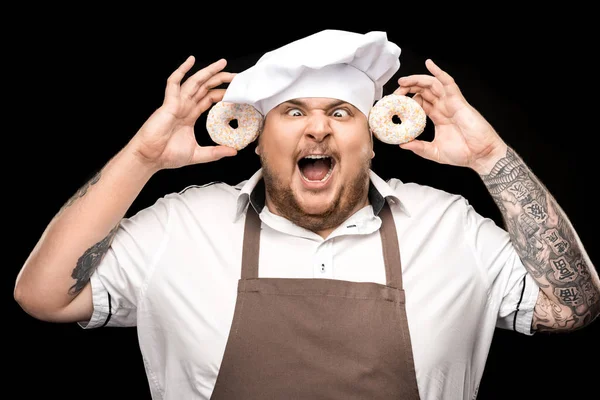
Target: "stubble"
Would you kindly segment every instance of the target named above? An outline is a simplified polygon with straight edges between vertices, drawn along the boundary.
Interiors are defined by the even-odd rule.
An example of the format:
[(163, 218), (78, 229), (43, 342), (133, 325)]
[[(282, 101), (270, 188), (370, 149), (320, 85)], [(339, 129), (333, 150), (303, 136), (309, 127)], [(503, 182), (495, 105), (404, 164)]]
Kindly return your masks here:
[(371, 165), (371, 158), (364, 160), (358, 174), (355, 178), (343, 183), (335, 199), (324, 212), (317, 214), (310, 214), (303, 210), (292, 190), (281, 181), (270, 167), (264, 156), (260, 155), (260, 160), (263, 170), (263, 177), (267, 193), (276, 210), (275, 212), (299, 226), (311, 231), (316, 232), (335, 228), (345, 221), (360, 203), (365, 202), (368, 196), (369, 180), (369, 172)]

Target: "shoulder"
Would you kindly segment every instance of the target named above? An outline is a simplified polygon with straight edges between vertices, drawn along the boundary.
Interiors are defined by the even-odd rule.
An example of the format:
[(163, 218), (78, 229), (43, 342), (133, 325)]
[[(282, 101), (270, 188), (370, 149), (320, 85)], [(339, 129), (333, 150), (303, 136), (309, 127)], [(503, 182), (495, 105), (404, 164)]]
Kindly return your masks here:
[(450, 211), (462, 213), (470, 206), (468, 200), (460, 194), (452, 193), (427, 185), (411, 182), (403, 182), (396, 178), (391, 178), (386, 182), (409, 213), (417, 215), (424, 213), (430, 214), (433, 213), (446, 213)]
[(176, 193), (172, 193), (167, 197), (181, 198), (191, 200), (224, 199), (235, 198), (239, 195), (241, 184), (234, 186), (224, 182), (218, 181), (215, 181), (200, 185), (192, 185), (188, 186)]
[(216, 181), (200, 185), (190, 185), (177, 192), (173, 192), (165, 195), (158, 199), (150, 209), (154, 209), (157, 212), (164, 211), (171, 217), (181, 219), (185, 219), (191, 216), (203, 216), (210, 215), (216, 217), (229, 215), (235, 212), (238, 198), (240, 193), (239, 185), (235, 186), (220, 181)]
[(200, 185), (190, 185), (177, 192), (171, 193), (164, 196), (164, 200), (171, 204), (172, 207), (184, 206), (188, 205), (197, 206), (205, 206), (218, 205), (221, 207), (227, 207), (235, 203), (240, 193), (239, 185), (235, 186), (219, 181), (212, 182)]

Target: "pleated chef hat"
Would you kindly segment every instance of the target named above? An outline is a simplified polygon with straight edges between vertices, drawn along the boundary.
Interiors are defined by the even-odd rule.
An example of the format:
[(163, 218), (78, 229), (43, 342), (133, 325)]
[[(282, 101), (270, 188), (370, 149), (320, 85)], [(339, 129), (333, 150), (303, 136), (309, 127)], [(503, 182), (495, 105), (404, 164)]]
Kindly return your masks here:
[(352, 104), (367, 116), (375, 101), (382, 97), (384, 85), (400, 67), (399, 57), (401, 50), (397, 45), (389, 41), (385, 32), (375, 31), (363, 34), (337, 30), (324, 30), (293, 42), (263, 55), (254, 66), (237, 74), (227, 88), (223, 101), (253, 105), (264, 116), (273, 108), (285, 101), (296, 98), (311, 97), (320, 97), (335, 98)]

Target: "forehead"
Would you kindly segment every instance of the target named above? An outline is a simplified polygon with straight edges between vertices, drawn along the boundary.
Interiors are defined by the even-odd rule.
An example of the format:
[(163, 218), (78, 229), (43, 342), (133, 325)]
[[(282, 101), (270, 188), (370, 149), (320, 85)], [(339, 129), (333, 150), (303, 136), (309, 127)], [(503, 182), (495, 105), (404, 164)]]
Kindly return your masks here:
[(280, 104), (278, 107), (291, 106), (297, 106), (308, 109), (330, 109), (336, 107), (342, 106), (347, 106), (355, 108), (353, 105), (343, 100), (333, 98), (315, 97), (306, 97), (304, 98), (297, 98), (288, 100)]

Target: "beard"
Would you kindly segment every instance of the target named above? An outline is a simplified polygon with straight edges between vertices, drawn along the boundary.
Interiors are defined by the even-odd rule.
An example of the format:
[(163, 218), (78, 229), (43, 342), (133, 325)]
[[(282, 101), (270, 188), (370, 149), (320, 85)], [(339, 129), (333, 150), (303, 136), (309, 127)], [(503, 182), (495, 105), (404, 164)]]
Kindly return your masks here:
[(342, 184), (337, 196), (325, 211), (318, 214), (308, 214), (300, 205), (290, 186), (283, 183), (270, 167), (264, 156), (260, 155), (260, 160), (263, 171), (263, 178), (268, 196), (279, 214), (297, 225), (313, 232), (317, 232), (337, 227), (345, 221), (360, 203), (364, 203), (368, 196), (369, 182), (369, 172), (371, 165), (371, 158), (360, 161), (362, 165), (357, 176)]

